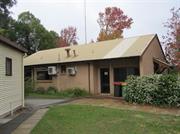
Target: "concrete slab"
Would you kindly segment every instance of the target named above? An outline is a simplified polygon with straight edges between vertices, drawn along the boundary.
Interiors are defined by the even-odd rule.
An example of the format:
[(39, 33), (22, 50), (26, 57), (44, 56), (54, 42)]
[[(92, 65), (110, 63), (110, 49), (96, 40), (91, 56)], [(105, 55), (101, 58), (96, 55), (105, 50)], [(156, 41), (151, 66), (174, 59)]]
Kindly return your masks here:
[[(4, 124), (0, 124), (0, 134), (11, 134), (19, 125), (25, 122), (26, 120), (27, 124), (36, 124), (38, 119), (39, 120), (41, 119), (41, 115), (38, 111), (34, 116), (34, 113), (39, 109), (46, 108), (52, 105), (61, 104), (67, 103), (72, 101), (75, 99), (44, 99), (32, 98), (28, 98), (26, 99), (25, 100), (26, 110), (21, 113), (21, 114), (9, 121), (5, 119), (6, 120), (2, 120), (2, 123)], [(27, 129), (26, 128), (22, 128), (21, 131), (23, 132), (18, 132), (18, 134), (25, 134), (30, 132), (28, 131), (26, 132)], [(27, 119), (32, 116), (31, 120), (27, 120)], [(21, 126), (23, 127), (27, 127), (29, 125), (25, 126)], [(7, 121), (9, 122), (6, 122)]]
[(43, 116), (48, 110), (48, 108), (43, 108), (45, 109), (40, 109), (36, 111), (33, 115), (21, 124), (16, 130), (11, 133), (13, 134), (29, 134), (31, 131), (33, 129)]
[(0, 124), (4, 124), (10, 121), (11, 120), (13, 119), (11, 118), (0, 118)]
[(47, 105), (57, 104), (65, 101), (68, 99), (46, 99), (32, 98), (29, 98), (25, 99), (25, 105), (30, 106), (35, 108), (39, 108), (43, 106), (49, 106)]

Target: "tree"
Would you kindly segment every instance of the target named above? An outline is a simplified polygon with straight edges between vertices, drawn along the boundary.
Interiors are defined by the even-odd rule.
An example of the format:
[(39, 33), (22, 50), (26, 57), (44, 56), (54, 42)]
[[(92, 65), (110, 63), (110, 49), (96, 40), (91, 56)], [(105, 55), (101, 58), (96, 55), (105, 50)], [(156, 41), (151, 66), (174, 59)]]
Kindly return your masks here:
[(14, 5), (16, 4), (16, 0), (1, 0), (0, 5), (0, 34), (3, 34), (1, 35), (5, 34), (6, 30), (7, 29), (8, 29), (9, 20), (10, 22), (12, 19), (9, 15), (10, 13), (9, 8), (10, 8)]
[(28, 54), (31, 54), (40, 50), (48, 49), (51, 48), (55, 48), (57, 43), (58, 35), (58, 34), (53, 31), (49, 31), (45, 29), (45, 27), (41, 24), (39, 19), (29, 12), (23, 12), (18, 16), (18, 20), (11, 23), (11, 27), (9, 31), (8, 35), (11, 40), (15, 41), (22, 46), (28, 50)]
[(68, 27), (61, 30), (60, 35), (57, 46), (59, 47), (63, 47), (73, 45), (77, 45), (77, 38), (78, 40), (77, 33), (77, 29), (75, 27), (71, 26)]
[(3, 34), (3, 35), (7, 37), (11, 40), (16, 42), (28, 50), (28, 52), (27, 54), (29, 55), (38, 51), (41, 50), (53, 48), (55, 48), (57, 43), (58, 38), (58, 34), (56, 32), (52, 31), (48, 31), (41, 23), (39, 19), (35, 17), (32, 13), (28, 12), (24, 12), (19, 15), (17, 20), (15, 20), (11, 18), (9, 20), (8, 26)]
[(16, 4), (16, 0), (2, 0), (0, 3), (0, 12), (3, 14), (9, 15), (10, 12), (9, 9), (10, 8), (15, 4)]
[(126, 28), (130, 28), (130, 27), (133, 22), (132, 18), (127, 17), (129, 16), (124, 15), (124, 13), (120, 8), (114, 7), (107, 7), (106, 9), (105, 7), (105, 12), (100, 12), (99, 15), (98, 21), (97, 21), (100, 27), (100, 32), (98, 36), (97, 41), (101, 41), (113, 39), (120, 38), (124, 37), (122, 35), (124, 29)]
[(165, 46), (165, 53), (168, 61), (173, 65), (177, 66), (178, 69), (180, 69), (180, 8), (177, 9), (173, 8), (170, 10), (172, 14), (172, 17), (169, 19), (168, 20), (164, 25), (168, 30), (167, 34), (164, 36), (163, 37), (164, 41), (163, 43)]
[(31, 54), (37, 51), (51, 48), (55, 48), (57, 43), (58, 38), (58, 34), (56, 32), (52, 31), (48, 31), (41, 23), (39, 19), (29, 12), (25, 12), (21, 13), (18, 17), (18, 20), (14, 20), (9, 14), (10, 14), (9, 8), (16, 4), (16, 0), (1, 0), (0, 5), (0, 35), (2, 35), (10, 39), (11, 40), (16, 42), (28, 50), (28, 54)]

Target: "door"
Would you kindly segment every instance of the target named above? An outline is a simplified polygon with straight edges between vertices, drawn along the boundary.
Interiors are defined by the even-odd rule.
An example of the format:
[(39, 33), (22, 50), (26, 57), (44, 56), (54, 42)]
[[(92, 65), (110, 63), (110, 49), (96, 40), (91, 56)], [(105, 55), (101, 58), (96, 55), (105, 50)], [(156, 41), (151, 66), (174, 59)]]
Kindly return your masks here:
[(110, 93), (109, 77), (109, 69), (107, 68), (101, 68), (100, 71), (100, 79), (101, 89), (101, 93)]

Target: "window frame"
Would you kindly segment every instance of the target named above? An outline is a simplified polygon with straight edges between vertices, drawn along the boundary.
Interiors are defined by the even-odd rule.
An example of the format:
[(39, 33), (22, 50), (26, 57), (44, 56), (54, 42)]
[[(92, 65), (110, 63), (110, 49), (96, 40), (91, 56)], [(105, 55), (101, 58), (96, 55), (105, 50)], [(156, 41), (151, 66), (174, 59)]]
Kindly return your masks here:
[[(5, 58), (5, 74), (6, 76), (12, 76), (12, 59), (8, 57)], [(8, 64), (9, 64), (9, 68), (8, 68)], [(8, 69), (10, 69), (8, 70)]]
[[(120, 82), (118, 81), (124, 82), (127, 78), (129, 75), (133, 75), (138, 76), (140, 75), (139, 68), (140, 67), (133, 67), (130, 66), (126, 67), (117, 67), (113, 68), (113, 73), (114, 77), (113, 75), (114, 78), (113, 78), (115, 82)], [(116, 76), (114, 75), (120, 72), (121, 71), (123, 70), (123, 75), (119, 75), (121, 76), (119, 78)], [(133, 69), (134, 69), (134, 73), (136, 74), (130, 74), (130, 70)], [(118, 79), (122, 79), (120, 80), (116, 80)], [(123, 78), (125, 80), (122, 80)]]
[[(46, 70), (39, 70), (37, 71), (36, 72), (36, 80), (39, 81), (52, 81), (52, 76), (47, 73), (49, 72)], [(47, 74), (45, 75), (48, 75), (48, 79), (44, 78), (46, 79), (39, 79), (38, 77), (38, 73), (43, 73), (43, 72)]]

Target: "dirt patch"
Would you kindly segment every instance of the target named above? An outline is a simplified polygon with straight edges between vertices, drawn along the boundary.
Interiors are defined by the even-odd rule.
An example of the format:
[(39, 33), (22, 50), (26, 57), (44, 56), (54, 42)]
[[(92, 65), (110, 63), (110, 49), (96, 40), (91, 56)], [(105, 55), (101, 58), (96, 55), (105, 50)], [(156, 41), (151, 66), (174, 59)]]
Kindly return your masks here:
[(132, 110), (137, 111), (147, 112), (159, 114), (166, 114), (180, 116), (180, 109), (176, 108), (165, 108), (157, 107), (153, 106), (145, 105), (134, 104), (128, 103), (121, 99), (117, 99), (101, 98), (83, 98), (85, 99), (80, 99), (72, 101), (71, 104), (89, 105), (97, 106), (101, 106), (113, 108), (128, 110)]

